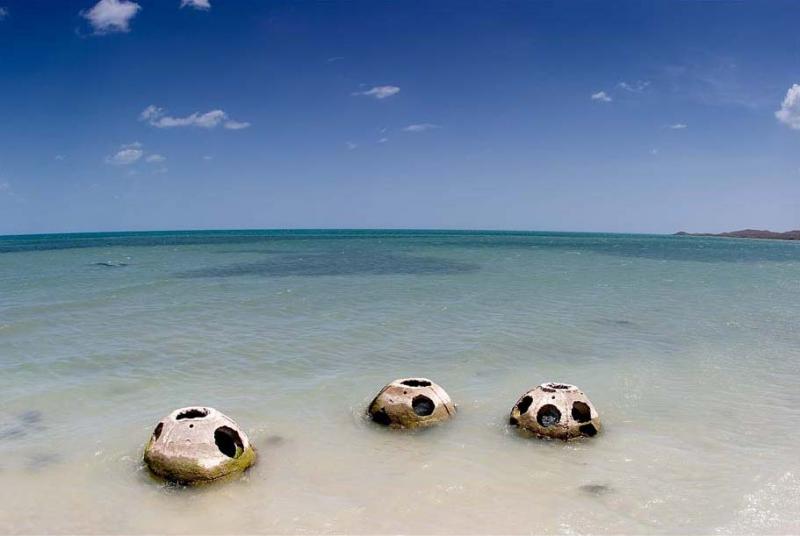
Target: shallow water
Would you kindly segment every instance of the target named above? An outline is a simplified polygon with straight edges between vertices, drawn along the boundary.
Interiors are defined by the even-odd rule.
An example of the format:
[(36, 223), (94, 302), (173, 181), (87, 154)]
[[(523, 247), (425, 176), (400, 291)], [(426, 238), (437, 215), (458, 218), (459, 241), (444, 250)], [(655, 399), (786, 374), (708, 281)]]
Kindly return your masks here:
[[(534, 233), (368, 232), (287, 232), (145, 233), (0, 238), (0, 533), (587, 533), (800, 533), (800, 314), (800, 243), (705, 238)], [(241, 478), (196, 490), (164, 485), (150, 478), (139, 460), (154, 425), (174, 408), (192, 404), (212, 405), (239, 421), (259, 451), (259, 463)], [(550, 380), (579, 384), (599, 409), (605, 430), (594, 439), (566, 444), (522, 437), (506, 425), (510, 408), (525, 389)], [(458, 418), (439, 428), (413, 433), (391, 432), (364, 419), (367, 402), (389, 379), (426, 375), (441, 384), (459, 405)]]

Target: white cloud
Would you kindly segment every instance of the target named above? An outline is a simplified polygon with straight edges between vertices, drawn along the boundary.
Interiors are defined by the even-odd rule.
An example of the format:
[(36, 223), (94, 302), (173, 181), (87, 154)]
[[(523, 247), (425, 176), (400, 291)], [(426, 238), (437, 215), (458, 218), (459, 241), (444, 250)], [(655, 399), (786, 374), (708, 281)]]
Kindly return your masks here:
[(9, 192), (11, 191), (11, 187), (9, 183), (4, 181), (0, 181), (0, 193)]
[(1, 20), (5, 19), (8, 15), (8, 9), (4, 7), (0, 7), (0, 20)]
[(59, 154), (58, 154), (53, 158), (57, 161), (62, 161), (66, 159), (65, 155)]
[(107, 157), (106, 158), (106, 163), (114, 165), (129, 165), (134, 163), (140, 159), (143, 156), (144, 152), (140, 143), (135, 142), (131, 144), (122, 145), (116, 153)]
[(201, 158), (203, 158), (203, 160), (209, 161), (213, 159), (213, 156), (209, 155), (205, 155)]
[(103, 34), (117, 32), (129, 32), (129, 23), (142, 7), (136, 2), (125, 0), (101, 0), (87, 11), (80, 12), (82, 16), (87, 19), (97, 34)]
[(775, 111), (775, 117), (782, 123), (796, 130), (800, 130), (800, 85), (794, 83), (788, 90), (779, 110)]
[(150, 105), (142, 111), (139, 117), (139, 121), (145, 121), (152, 126), (159, 128), (170, 128), (191, 126), (210, 129), (218, 126), (222, 123), (225, 128), (233, 130), (239, 130), (249, 127), (251, 123), (245, 122), (241, 122), (230, 119), (225, 111), (219, 110), (214, 110), (203, 113), (196, 112), (186, 117), (173, 117), (166, 114), (165, 110), (154, 105)]
[(683, 123), (677, 123), (673, 124), (667, 125), (667, 128), (675, 130), (680, 130), (688, 128), (688, 125)]
[(389, 138), (385, 137), (378, 139), (378, 143), (382, 143), (381, 144), (385, 143), (389, 141)]
[(188, 6), (198, 10), (209, 10), (211, 7), (210, 0), (181, 0), (181, 4), (180, 7), (183, 8)]
[(641, 93), (650, 85), (650, 81), (643, 81), (639, 80), (631, 83), (625, 82), (621, 82), (616, 86), (626, 91), (634, 93)]
[(591, 100), (595, 101), (604, 102), (611, 102), (613, 99), (604, 91), (600, 91), (591, 95)]
[(224, 125), (224, 128), (232, 130), (238, 130), (248, 128), (251, 124), (248, 122), (240, 122), (232, 120), (227, 120)]
[(407, 126), (403, 128), (404, 131), (409, 132), (423, 132), (428, 130), (440, 128), (440, 126), (435, 124), (429, 123), (423, 123), (419, 124), (412, 124)]
[(349, 141), (345, 143), (348, 150), (353, 150), (357, 148), (358, 146), (357, 144)]
[(656, 156), (659, 154), (659, 150), (656, 148), (652, 148), (649, 150), (649, 154), (655, 156)]
[(150, 154), (144, 159), (148, 163), (160, 163), (165, 161), (166, 159), (167, 158), (159, 154)]
[(357, 92), (352, 93), (353, 96), (368, 96), (373, 97), (377, 99), (384, 99), (392, 96), (400, 92), (400, 88), (396, 86), (387, 85), (385, 86), (376, 86), (370, 89), (365, 91)]

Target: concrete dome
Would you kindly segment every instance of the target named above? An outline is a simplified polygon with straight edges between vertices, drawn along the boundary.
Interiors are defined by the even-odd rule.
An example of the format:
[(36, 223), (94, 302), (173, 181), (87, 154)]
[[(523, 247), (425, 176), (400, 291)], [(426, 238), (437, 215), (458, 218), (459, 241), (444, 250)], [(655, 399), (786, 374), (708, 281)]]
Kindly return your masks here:
[(509, 421), (510, 424), (529, 431), (539, 436), (567, 440), (583, 437), (592, 437), (599, 433), (601, 427), (598, 413), (591, 402), (577, 386), (559, 383), (545, 383), (525, 393), (512, 409)]
[(426, 378), (407, 378), (393, 381), (384, 387), (369, 405), (368, 412), (373, 421), (379, 424), (399, 428), (410, 428), (430, 426), (446, 420), (456, 414), (456, 408), (449, 396), (440, 386)]
[(247, 436), (233, 420), (213, 408), (197, 406), (192, 406), (175, 410), (157, 424), (144, 452), (144, 461), (153, 473), (168, 480), (187, 484), (207, 482), (247, 468), (255, 462), (256, 454)]

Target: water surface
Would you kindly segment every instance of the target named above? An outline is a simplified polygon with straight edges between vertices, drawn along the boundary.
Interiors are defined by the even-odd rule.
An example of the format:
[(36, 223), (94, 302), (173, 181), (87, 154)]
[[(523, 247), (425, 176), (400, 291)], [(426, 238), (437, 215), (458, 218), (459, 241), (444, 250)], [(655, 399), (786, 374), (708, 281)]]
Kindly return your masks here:
[[(586, 533), (796, 533), (800, 531), (800, 325), (800, 243), (683, 237), (549, 233), (306, 231), (280, 232), (231, 232), (137, 233), (0, 237), (0, 532), (5, 533)], [(165, 486), (151, 479), (141, 463), (142, 448), (156, 422), (173, 408), (193, 404), (213, 405), (240, 422), (259, 451), (260, 462), (240, 479), (198, 490)], [(506, 425), (509, 409), (523, 391), (546, 380), (578, 384), (596, 404), (606, 429), (593, 440), (567, 444), (522, 438)], [(460, 406), (457, 419), (437, 429), (408, 434), (384, 431), (362, 418), (367, 403), (387, 380), (410, 375), (428, 376), (440, 383)]]

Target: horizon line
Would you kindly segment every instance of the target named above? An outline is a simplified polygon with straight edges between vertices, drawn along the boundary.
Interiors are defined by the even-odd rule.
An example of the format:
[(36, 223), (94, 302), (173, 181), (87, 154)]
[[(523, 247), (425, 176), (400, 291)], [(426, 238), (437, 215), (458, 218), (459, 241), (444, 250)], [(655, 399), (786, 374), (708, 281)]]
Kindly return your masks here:
[(318, 228), (294, 227), (287, 227), (283, 228), (205, 228), (171, 229), (129, 230), (88, 231), (56, 231), (6, 234), (0, 233), (0, 238), (29, 237), (40, 237), (60, 235), (105, 235), (138, 233), (143, 234), (174, 233), (209, 233), (232, 232), (365, 232), (373, 231), (378, 232), (416, 232), (445, 233), (449, 232), (462, 233), (543, 233), (576, 234), (631, 235), (654, 236), (672, 236), (676, 233), (657, 233), (606, 231), (587, 231), (540, 229), (511, 229), (445, 228), (386, 227), (366, 227), (362, 228), (340, 227), (322, 227)]

